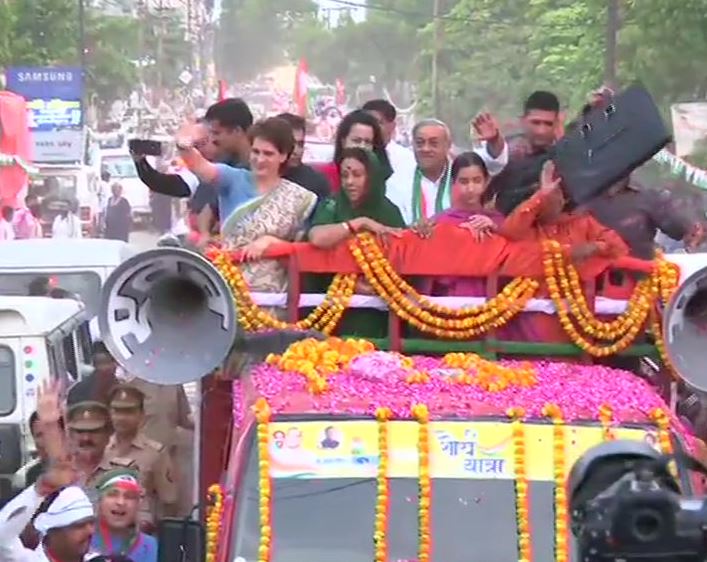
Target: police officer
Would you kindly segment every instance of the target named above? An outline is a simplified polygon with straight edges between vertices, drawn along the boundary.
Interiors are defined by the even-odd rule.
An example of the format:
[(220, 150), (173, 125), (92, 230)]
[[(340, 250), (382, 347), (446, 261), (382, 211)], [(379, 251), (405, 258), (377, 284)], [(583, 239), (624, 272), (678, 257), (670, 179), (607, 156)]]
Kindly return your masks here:
[(82, 401), (71, 406), (67, 413), (67, 424), (69, 445), (74, 458), (75, 465), (79, 473), (80, 483), (88, 489), (92, 488), (99, 477), (106, 471), (112, 468), (104, 459), (104, 453), (112, 432), (110, 417), (108, 409), (103, 403), (90, 401)]
[(178, 489), (175, 481), (171, 458), (164, 445), (145, 436), (141, 430), (144, 420), (144, 395), (140, 390), (128, 384), (121, 384), (114, 387), (109, 396), (109, 404), (110, 416), (114, 431), (106, 448), (104, 459), (113, 465), (125, 468), (134, 468), (139, 471), (146, 499), (141, 515), (141, 520), (154, 522), (156, 518), (174, 515), (177, 506)]

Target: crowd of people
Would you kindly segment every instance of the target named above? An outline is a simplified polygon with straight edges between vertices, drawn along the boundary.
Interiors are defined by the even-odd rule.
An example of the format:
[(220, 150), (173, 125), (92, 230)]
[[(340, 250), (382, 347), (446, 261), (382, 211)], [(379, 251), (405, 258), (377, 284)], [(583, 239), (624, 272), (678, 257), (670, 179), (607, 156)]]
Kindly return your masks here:
[(194, 424), (184, 387), (154, 384), (122, 374), (103, 344), (97, 342), (93, 356), (95, 372), (69, 389), (64, 407), (57, 384), (46, 385), (39, 394), (37, 410), (30, 417), (29, 428), (36, 445), (37, 459), (18, 473), (14, 483), (19, 494), (0, 511), (0, 560), (42, 560), (73, 562), (96, 556), (112, 556), (135, 562), (157, 562), (156, 523), (163, 517), (183, 517), (192, 513), (192, 477), (179, 453), (177, 440), (179, 429), (193, 431)]
[[(185, 169), (173, 174), (154, 169), (143, 154), (133, 154), (140, 178), (154, 193), (188, 199), (192, 231), (191, 242), (200, 249), (216, 240), (243, 253), (242, 273), (251, 290), (258, 292), (286, 292), (288, 275), (281, 261), (266, 258), (267, 250), (278, 243), (305, 239), (319, 248), (331, 248), (364, 231), (384, 238), (402, 236), (407, 229), (424, 239), (451, 225), (479, 241), (496, 236), (511, 240), (558, 240), (569, 257), (577, 263), (592, 257), (652, 259), (658, 230), (694, 250), (705, 238), (704, 216), (685, 206), (669, 191), (641, 189), (627, 176), (584, 207), (575, 208), (553, 164), (551, 149), (564, 132), (558, 99), (551, 92), (537, 91), (523, 105), (523, 134), (507, 140), (493, 116), (481, 113), (472, 120), (476, 149), (454, 156), (449, 126), (438, 119), (421, 119), (412, 130), (412, 151), (395, 143), (396, 109), (385, 100), (372, 100), (342, 118), (336, 131), (333, 161), (312, 166), (302, 163), (307, 124), (302, 117), (286, 113), (256, 122), (246, 102), (235, 97), (212, 104), (201, 121), (183, 126), (174, 139)], [(66, 415), (60, 415), (58, 392), (53, 388), (44, 389), (30, 424), (39, 454), (39, 464), (27, 473), (26, 488), (0, 512), (0, 559), (75, 562), (91, 554), (126, 556), (137, 562), (155, 560), (154, 522), (164, 515), (187, 515), (190, 501), (180, 498), (179, 473), (175, 461), (175, 427), (194, 428), (182, 386), (170, 388), (117, 376), (115, 362), (99, 343), (94, 358), (96, 372), (70, 390)], [(444, 296), (476, 296), (485, 294), (480, 282), (465, 278), (422, 279), (423, 293)], [(361, 310), (347, 316), (345, 332), (368, 336), (377, 326), (385, 330), (385, 321), (371, 323), (368, 314), (380, 313)], [(374, 293), (363, 279), (358, 280), (356, 293)], [(535, 326), (528, 324), (520, 339), (533, 340)], [(120, 207), (120, 191), (115, 189), (110, 206)], [(603, 104), (602, 95), (591, 103)], [(525, 329), (520, 323), (508, 329)]]

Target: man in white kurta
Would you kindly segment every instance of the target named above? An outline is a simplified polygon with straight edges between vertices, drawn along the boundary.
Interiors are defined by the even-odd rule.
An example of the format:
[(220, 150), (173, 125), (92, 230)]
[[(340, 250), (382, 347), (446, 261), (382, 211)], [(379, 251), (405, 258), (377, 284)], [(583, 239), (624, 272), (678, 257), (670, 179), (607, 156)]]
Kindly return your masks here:
[(76, 486), (69, 486), (60, 491), (43, 513), (37, 515), (33, 524), (43, 539), (35, 550), (26, 548), (21, 541), (20, 536), (33, 517), (45, 498), (39, 493), (42, 485), (39, 481), (26, 489), (3, 507), (0, 511), (0, 562), (78, 562), (82, 560), (89, 560), (97, 554), (89, 552), (90, 541), (94, 528), (94, 512), (92, 504), (82, 489)]
[[(432, 217), (451, 206), (451, 157), (452, 139), (448, 126), (441, 121), (434, 119), (419, 121), (413, 130), (414, 155), (416, 166), (403, 177), (397, 178), (394, 184), (389, 184), (386, 195), (400, 210), (407, 224), (415, 224)], [(499, 174), (508, 163), (508, 147), (493, 118), (487, 115), (480, 115), (474, 121), (474, 127), (481, 142), (474, 150), (484, 161), (491, 176)]]

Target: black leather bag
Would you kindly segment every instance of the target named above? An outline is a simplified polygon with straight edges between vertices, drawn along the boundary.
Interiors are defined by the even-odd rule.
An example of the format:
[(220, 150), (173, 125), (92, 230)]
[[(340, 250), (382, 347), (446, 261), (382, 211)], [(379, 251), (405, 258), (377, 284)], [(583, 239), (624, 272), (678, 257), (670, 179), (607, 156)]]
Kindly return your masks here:
[(589, 109), (570, 131), (555, 146), (555, 164), (569, 196), (576, 205), (582, 204), (592, 199), (652, 157), (671, 140), (671, 136), (650, 94), (640, 85), (633, 85), (621, 93), (607, 100), (600, 106)]

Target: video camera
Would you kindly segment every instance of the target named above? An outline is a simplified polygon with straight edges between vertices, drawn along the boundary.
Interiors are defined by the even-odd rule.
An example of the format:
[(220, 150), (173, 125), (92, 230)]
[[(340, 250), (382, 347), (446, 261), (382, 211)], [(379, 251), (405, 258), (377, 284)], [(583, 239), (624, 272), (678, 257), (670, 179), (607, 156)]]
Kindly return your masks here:
[(707, 498), (683, 496), (680, 483), (671, 471), (676, 467), (683, 473), (691, 471), (707, 474), (707, 470), (701, 463), (681, 453), (673, 456), (662, 455), (645, 442), (618, 440), (604, 443), (590, 450), (576, 462), (571, 471), (568, 482), (573, 535), (577, 538), (578, 560), (584, 562), (630, 561), (653, 562), (702, 562), (707, 560)]

